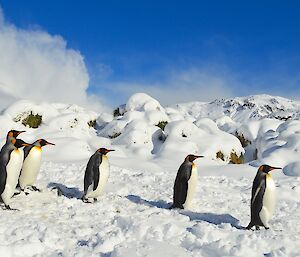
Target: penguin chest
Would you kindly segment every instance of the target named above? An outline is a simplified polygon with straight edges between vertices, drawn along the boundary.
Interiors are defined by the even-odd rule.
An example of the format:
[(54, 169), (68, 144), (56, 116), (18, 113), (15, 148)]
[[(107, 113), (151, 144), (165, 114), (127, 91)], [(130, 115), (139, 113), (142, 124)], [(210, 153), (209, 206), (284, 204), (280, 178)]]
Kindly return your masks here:
[(192, 200), (196, 190), (197, 184), (197, 180), (198, 176), (197, 172), (197, 168), (195, 164), (193, 164), (192, 167), (190, 179), (188, 180), (188, 184), (187, 195), (186, 200), (184, 204), (184, 208), (190, 208), (192, 204)]
[(265, 207), (268, 211), (270, 215), (272, 215), (274, 211), (275, 207), (276, 198), (275, 185), (274, 180), (273, 180), (271, 175), (267, 173), (266, 178), (266, 187), (265, 192), (263, 196), (263, 207)]
[(262, 208), (259, 213), (259, 216), (263, 225), (266, 227), (269, 227), (269, 220), (270, 220), (275, 208), (275, 202), (276, 198), (275, 191), (275, 184), (270, 174), (267, 174), (266, 177), (266, 186), (262, 201)]
[(14, 149), (11, 153), (9, 161), (6, 167), (7, 176), (6, 181), (5, 188), (1, 196), (5, 204), (8, 204), (9, 200), (12, 196), (14, 194), (15, 188), (16, 188), (19, 176), (23, 161), (24, 155), (23, 151), (18, 149)]
[(42, 156), (42, 152), (41, 147), (33, 147), (24, 161), (19, 181), (22, 189), (27, 186), (30, 185), (35, 185), (36, 180), (40, 169)]
[[(97, 188), (93, 191), (87, 194), (87, 197), (92, 197), (94, 198), (99, 196), (104, 192), (105, 186), (107, 182), (109, 175), (110, 166), (109, 165), (108, 159), (106, 156), (102, 156), (102, 161), (100, 165), (99, 166), (99, 179)], [(96, 182), (97, 181), (93, 182), (96, 183)]]

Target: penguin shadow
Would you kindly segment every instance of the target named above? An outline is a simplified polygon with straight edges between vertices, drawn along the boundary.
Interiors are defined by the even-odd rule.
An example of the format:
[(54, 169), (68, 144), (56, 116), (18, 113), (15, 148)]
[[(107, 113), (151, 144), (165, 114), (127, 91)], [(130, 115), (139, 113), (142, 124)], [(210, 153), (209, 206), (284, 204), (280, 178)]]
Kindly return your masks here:
[(152, 201), (146, 200), (140, 197), (141, 196), (133, 195), (127, 195), (126, 198), (132, 202), (136, 204), (138, 204), (150, 206), (162, 209), (169, 209), (170, 205), (170, 204), (166, 202), (161, 200), (157, 201)]
[(76, 187), (68, 187), (60, 183), (59, 183), (52, 182), (48, 184), (47, 188), (48, 188), (52, 191), (56, 190), (58, 196), (64, 196), (70, 199), (76, 198), (74, 199), (79, 199), (81, 200), (83, 193)]
[(246, 228), (238, 224), (239, 222), (239, 220), (229, 214), (225, 214), (205, 213), (198, 213), (190, 211), (182, 210), (180, 212), (181, 214), (189, 217), (191, 221), (202, 221), (207, 222), (211, 224), (218, 225), (225, 224), (229, 224), (233, 227), (237, 228), (238, 229), (244, 229)]

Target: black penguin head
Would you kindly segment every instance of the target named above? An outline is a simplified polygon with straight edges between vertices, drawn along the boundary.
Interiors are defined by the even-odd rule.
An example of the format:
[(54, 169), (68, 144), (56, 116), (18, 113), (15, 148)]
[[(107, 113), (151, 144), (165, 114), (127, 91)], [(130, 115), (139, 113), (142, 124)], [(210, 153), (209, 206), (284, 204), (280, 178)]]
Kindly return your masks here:
[(15, 138), (20, 134), (24, 132), (26, 131), (24, 131), (10, 130), (7, 134), (7, 139), (8, 139), (11, 138), (9, 139)]
[(111, 150), (104, 148), (100, 148), (96, 151), (104, 155), (105, 155), (109, 152), (114, 151), (116, 150)]
[(16, 148), (20, 148), (24, 146), (30, 146), (30, 144), (25, 142), (21, 139), (13, 139), (12, 142)]
[(283, 169), (279, 167), (274, 167), (267, 165), (262, 165), (259, 167), (259, 171), (261, 172), (268, 173), (272, 170), (277, 169)]
[(204, 156), (193, 155), (191, 154), (192, 155), (187, 155), (185, 159), (186, 160), (190, 162), (192, 162), (196, 159), (199, 158), (203, 158)]
[(40, 139), (36, 141), (37, 145), (41, 146), (42, 147), (46, 145), (56, 145), (53, 143), (51, 143), (47, 141), (44, 139)]

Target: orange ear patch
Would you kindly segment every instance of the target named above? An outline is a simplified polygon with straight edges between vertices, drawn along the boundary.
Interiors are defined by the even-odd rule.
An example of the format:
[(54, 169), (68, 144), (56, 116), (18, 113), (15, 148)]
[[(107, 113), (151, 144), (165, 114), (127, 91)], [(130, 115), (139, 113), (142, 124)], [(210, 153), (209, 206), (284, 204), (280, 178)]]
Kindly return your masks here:
[(13, 137), (13, 132), (9, 132), (8, 135), (9, 137)]
[(16, 142), (16, 139), (14, 137), (12, 140), (12, 141), (13, 146)]
[(260, 166), (259, 169), (259, 171), (263, 171), (263, 166)]

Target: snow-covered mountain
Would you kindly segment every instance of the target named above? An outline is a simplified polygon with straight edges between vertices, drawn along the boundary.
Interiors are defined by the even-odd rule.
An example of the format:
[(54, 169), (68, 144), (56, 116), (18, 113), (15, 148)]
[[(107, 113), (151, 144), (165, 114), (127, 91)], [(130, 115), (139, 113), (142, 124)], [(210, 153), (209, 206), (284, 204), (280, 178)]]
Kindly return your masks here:
[[(300, 249), (300, 232), (298, 224), (300, 200), (296, 196), (300, 191), (300, 102), (264, 95), (217, 100), (210, 103), (197, 102), (164, 106), (147, 94), (139, 93), (131, 96), (126, 103), (110, 113), (90, 111), (77, 105), (57, 103), (36, 103), (29, 101), (18, 101), (0, 114), (0, 138), (3, 145), (9, 129), (27, 130), (19, 136), (26, 141), (31, 142), (38, 138), (44, 138), (57, 145), (43, 148), (44, 160), (38, 179), (38, 185), (43, 189), (42, 193), (34, 192), (27, 196), (21, 194), (13, 199), (12, 206), (22, 211), (16, 212), (1, 211), (0, 256), (108, 256), (112, 257), (135, 256), (298, 256)], [(278, 193), (278, 205), (271, 223), (272, 229), (267, 231), (247, 231), (240, 229), (249, 222), (249, 206), (252, 182), (259, 165), (264, 163), (282, 167), (283, 171), (274, 172)], [(88, 205), (78, 200), (82, 195), (84, 170), (89, 156), (99, 147), (115, 149), (109, 156), (111, 171), (106, 192), (97, 203)], [(174, 179), (179, 166), (188, 153), (200, 154), (206, 156), (197, 161), (199, 173), (199, 185), (192, 209), (181, 211), (167, 209), (172, 199)], [(60, 198), (56, 193), (52, 188), (59, 188)]]
[(284, 120), (300, 119), (300, 101), (295, 101), (278, 96), (262, 95), (253, 95), (255, 96), (241, 97), (237, 97), (230, 99), (218, 99), (208, 103), (198, 102), (194, 102), (182, 104), (177, 104), (173, 107), (188, 116), (192, 116), (195, 118), (204, 117), (208, 117), (212, 119), (217, 119), (226, 115), (236, 122), (244, 123), (250, 120), (259, 120), (265, 118)]

